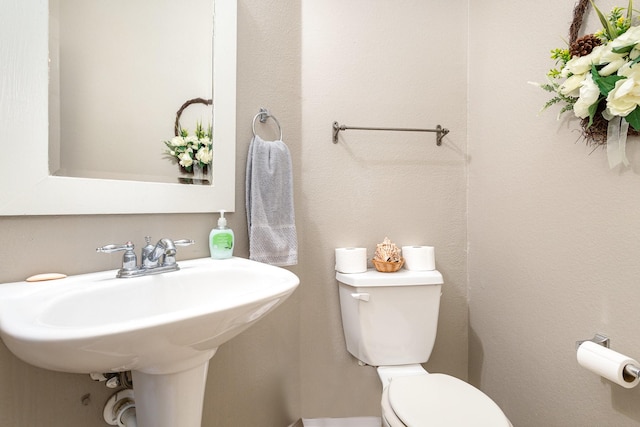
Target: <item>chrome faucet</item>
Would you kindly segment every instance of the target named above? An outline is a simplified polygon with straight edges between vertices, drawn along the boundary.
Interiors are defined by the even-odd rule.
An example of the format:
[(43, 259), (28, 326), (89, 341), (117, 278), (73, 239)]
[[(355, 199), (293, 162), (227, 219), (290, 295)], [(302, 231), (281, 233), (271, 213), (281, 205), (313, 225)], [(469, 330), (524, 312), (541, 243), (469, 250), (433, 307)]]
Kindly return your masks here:
[(141, 250), (141, 264), (137, 265), (137, 257), (134, 250), (134, 245), (131, 241), (121, 245), (110, 244), (96, 249), (96, 252), (109, 253), (120, 251), (124, 251), (122, 266), (115, 277), (122, 278), (126, 278), (152, 274), (156, 274), (180, 270), (176, 260), (176, 246), (186, 246), (194, 244), (194, 240), (185, 239), (173, 241), (167, 238), (160, 239), (155, 246), (151, 245), (151, 238), (147, 236), (145, 238), (147, 245)]
[[(176, 250), (175, 243), (171, 240), (167, 238), (164, 238), (159, 240), (153, 249), (147, 250), (146, 254), (143, 251), (143, 267), (150, 268), (154, 268), (163, 265), (175, 264), (175, 258)], [(150, 238), (147, 238), (147, 245), (145, 249), (150, 246)]]

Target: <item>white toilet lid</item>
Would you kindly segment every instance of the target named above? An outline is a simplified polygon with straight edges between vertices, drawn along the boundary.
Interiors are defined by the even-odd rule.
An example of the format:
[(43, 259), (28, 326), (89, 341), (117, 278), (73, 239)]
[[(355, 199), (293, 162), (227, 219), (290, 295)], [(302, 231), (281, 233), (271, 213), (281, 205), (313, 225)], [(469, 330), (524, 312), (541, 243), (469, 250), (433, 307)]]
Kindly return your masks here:
[(473, 386), (452, 376), (441, 374), (427, 374), (423, 375), (398, 377), (392, 379), (388, 387), (389, 403), (398, 418), (407, 426), (468, 426), (507, 427), (511, 425), (507, 418), (499, 407), (489, 397)]

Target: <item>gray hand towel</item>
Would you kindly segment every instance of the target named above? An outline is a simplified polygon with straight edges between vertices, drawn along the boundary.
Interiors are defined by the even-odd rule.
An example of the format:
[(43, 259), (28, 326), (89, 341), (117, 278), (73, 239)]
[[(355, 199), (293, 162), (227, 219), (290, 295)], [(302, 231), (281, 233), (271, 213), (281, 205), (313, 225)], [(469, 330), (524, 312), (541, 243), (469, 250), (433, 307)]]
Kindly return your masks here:
[(252, 139), (249, 149), (246, 174), (246, 205), (249, 241), (250, 259), (261, 262), (279, 266), (297, 265), (297, 239), (293, 199), (293, 184), (291, 160), (288, 148), (283, 141), (264, 141), (257, 135)]

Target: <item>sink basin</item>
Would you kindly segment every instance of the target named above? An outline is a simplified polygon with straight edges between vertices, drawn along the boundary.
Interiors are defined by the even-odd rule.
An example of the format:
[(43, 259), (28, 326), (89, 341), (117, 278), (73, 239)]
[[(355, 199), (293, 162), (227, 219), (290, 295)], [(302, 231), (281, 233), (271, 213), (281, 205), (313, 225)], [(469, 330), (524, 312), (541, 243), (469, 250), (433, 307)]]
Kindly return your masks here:
[(0, 335), (9, 349), (21, 359), (36, 366), (53, 370), (77, 373), (108, 372), (135, 370), (151, 373), (167, 373), (181, 371), (205, 357), (209, 359), (218, 346), (240, 333), (287, 298), (299, 284), (298, 278), (287, 270), (240, 258), (217, 260), (207, 258), (180, 262), (180, 271), (126, 279), (115, 279), (115, 270), (72, 276), (59, 280), (30, 283), (23, 282), (0, 285)]
[[(141, 397), (140, 388), (174, 387), (174, 379), (188, 371), (200, 381), (203, 394), (208, 362), (220, 345), (242, 332), (285, 300), (299, 285), (299, 278), (288, 270), (241, 258), (218, 260), (205, 258), (180, 262), (180, 271), (154, 275), (123, 279), (116, 278), (116, 270), (72, 276), (58, 280), (31, 283), (21, 282), (0, 285), (0, 335), (9, 349), (22, 360), (41, 368), (74, 373), (104, 373), (132, 370), (137, 406)], [(163, 425), (150, 419), (138, 425)], [(188, 426), (181, 414), (178, 422), (182, 426)], [(188, 388), (194, 385), (188, 379)], [(162, 385), (158, 381), (172, 383)]]

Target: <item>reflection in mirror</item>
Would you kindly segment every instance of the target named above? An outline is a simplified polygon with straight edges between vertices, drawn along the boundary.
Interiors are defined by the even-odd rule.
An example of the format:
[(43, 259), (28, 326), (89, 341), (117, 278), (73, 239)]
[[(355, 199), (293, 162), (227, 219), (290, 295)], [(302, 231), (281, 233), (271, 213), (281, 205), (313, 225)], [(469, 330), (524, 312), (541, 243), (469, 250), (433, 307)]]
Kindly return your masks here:
[[(0, 51), (0, 63), (3, 71), (0, 75), (0, 87), (7, 89), (0, 98), (0, 123), (4, 140), (19, 143), (20, 153), (28, 153), (27, 158), (12, 155), (0, 156), (0, 215), (106, 214), (214, 212), (221, 210), (235, 212), (236, 69), (237, 35), (237, 0), (214, 0), (214, 43), (213, 85), (216, 89), (214, 101), (213, 135), (214, 149), (212, 185), (184, 185), (177, 183), (169, 183), (59, 176), (50, 175), (48, 153), (48, 79), (48, 0), (1, 0), (0, 13), (3, 23), (0, 27), (0, 39), (3, 47)], [(166, 128), (157, 144), (162, 148), (162, 140), (171, 137), (175, 111), (167, 120)], [(122, 63), (111, 69), (111, 73), (121, 73), (137, 64)], [(120, 106), (103, 107), (100, 111), (104, 118)], [(181, 23), (167, 26), (165, 31), (181, 31), (180, 26), (189, 24)], [(173, 87), (157, 87), (158, 92), (174, 92)], [(181, 94), (177, 109), (188, 97)], [(163, 49), (158, 44), (148, 49)], [(138, 113), (143, 117), (148, 107)], [(84, 139), (93, 138), (91, 131)], [(183, 69), (189, 65), (179, 64)], [(101, 100), (94, 100), (98, 106)], [(148, 104), (153, 104), (153, 97)]]
[[(163, 142), (174, 138), (173, 123), (178, 110), (185, 101), (196, 98), (210, 99), (212, 95), (213, 0), (171, 0), (159, 2), (155, 0), (49, 0), (50, 27), (49, 136), (49, 166), (51, 175), (134, 180), (161, 182), (193, 182), (191, 175), (202, 168), (192, 167), (193, 153), (184, 153), (181, 168), (177, 158), (166, 154), (167, 148)], [(212, 107), (195, 103), (181, 113), (180, 125), (192, 138), (199, 123), (206, 130), (212, 125)], [(206, 150), (209, 141), (203, 141), (196, 147)], [(195, 162), (203, 167), (205, 162)]]

